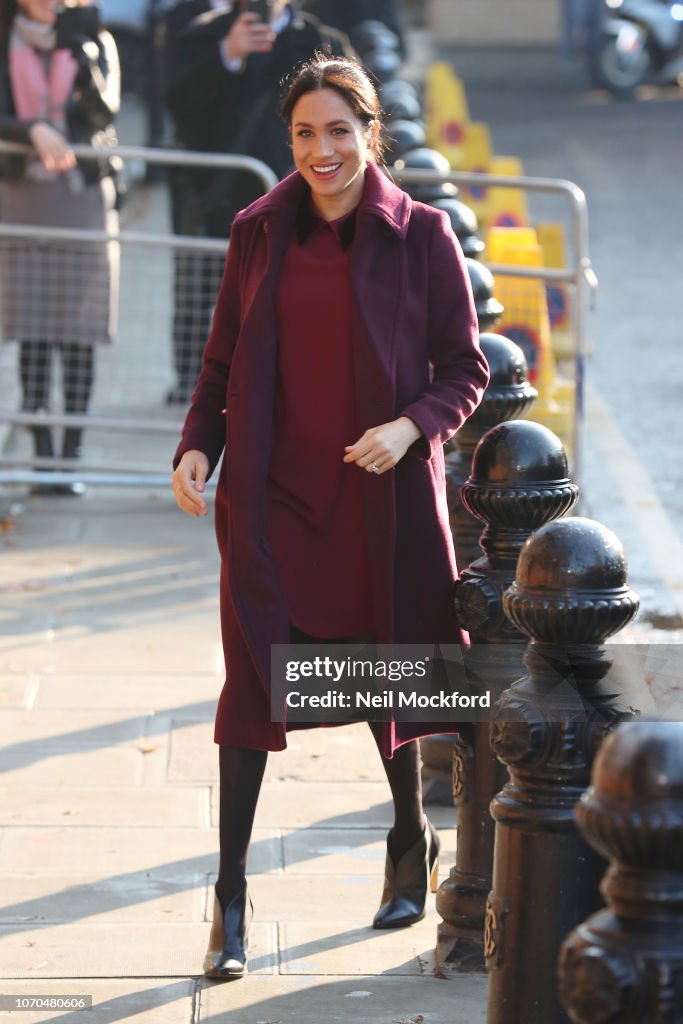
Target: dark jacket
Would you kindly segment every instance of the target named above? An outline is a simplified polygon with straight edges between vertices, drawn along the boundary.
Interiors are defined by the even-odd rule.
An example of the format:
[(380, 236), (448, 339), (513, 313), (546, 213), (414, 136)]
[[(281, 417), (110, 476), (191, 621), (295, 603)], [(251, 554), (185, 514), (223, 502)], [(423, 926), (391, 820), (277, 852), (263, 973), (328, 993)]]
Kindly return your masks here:
[[(96, 55), (93, 42), (77, 49), (74, 54), (79, 66), (66, 112), (67, 135), (69, 142), (113, 146), (117, 143), (113, 123), (120, 106), (120, 77), (117, 51), (112, 35), (102, 31), (97, 41)], [(30, 144), (29, 128), (36, 122), (19, 120), (16, 116), (10, 81), (6, 47), (0, 55), (0, 139)], [(109, 160), (81, 160), (79, 166), (87, 183), (92, 183), (117, 170), (117, 165)], [(22, 155), (2, 155), (0, 159), (0, 177), (10, 180), (19, 180), (23, 175), (27, 159)]]
[[(282, 82), (295, 66), (311, 57), (317, 49), (340, 55), (353, 53), (344, 34), (327, 29), (314, 17), (302, 14), (297, 4), (291, 3), (292, 21), (278, 36), (270, 54), (249, 56), (241, 73), (226, 70), (220, 55), (219, 42), (227, 35), (240, 12), (237, 8), (212, 11), (207, 0), (184, 0), (167, 15), (165, 21), (165, 98), (174, 126), (176, 142), (186, 149), (211, 152), (245, 154), (262, 160), (280, 177), (284, 177), (293, 167), (286, 128), (279, 115)], [(235, 213), (255, 200), (264, 191), (260, 180), (250, 173), (227, 171), (181, 173), (182, 187), (192, 188), (201, 199), (203, 225), (199, 232), (226, 238)]]
[[(461, 638), (451, 599), (456, 568), (448, 517), (442, 447), (475, 409), (488, 382), (488, 370), (478, 342), (476, 314), (462, 252), (445, 215), (412, 199), (370, 164), (358, 213), (352, 259), (354, 301), (354, 364), (362, 369), (356, 383), (357, 433), (407, 414), (423, 433), (391, 473), (363, 476), (368, 551), (372, 552), (374, 622), (380, 642), (457, 643)], [(274, 298), (281, 260), (308, 187), (296, 172), (235, 218), (225, 271), (202, 370), (175, 459), (191, 448), (206, 452), (212, 472), (226, 446), (217, 488), (216, 527), (221, 559), (221, 617), (227, 672), (216, 724), (217, 743), (279, 750), (285, 746), (285, 726), (271, 722), (269, 698), (270, 644), (288, 642), (289, 614), (276, 568), (264, 537), (277, 362), (277, 333)], [(445, 731), (442, 723), (437, 727), (386, 726), (385, 752), (416, 734)]]
[(359, 23), (366, 20), (381, 21), (399, 37), (401, 55), (405, 57), (406, 51), (403, 29), (398, 13), (396, 0), (305, 0), (304, 6), (319, 18), (325, 25), (333, 26), (350, 35)]

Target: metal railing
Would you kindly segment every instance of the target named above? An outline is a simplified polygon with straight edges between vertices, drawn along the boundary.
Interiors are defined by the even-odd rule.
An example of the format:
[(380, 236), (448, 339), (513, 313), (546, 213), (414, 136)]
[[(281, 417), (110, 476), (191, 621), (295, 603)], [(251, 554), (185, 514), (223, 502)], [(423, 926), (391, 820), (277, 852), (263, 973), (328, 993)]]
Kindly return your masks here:
[[(201, 347), (206, 336), (228, 244), (224, 239), (173, 235), (165, 208), (149, 219), (158, 225), (157, 230), (138, 230), (140, 219), (116, 233), (0, 223), (0, 250), (12, 263), (15, 251), (42, 251), (55, 246), (65, 259), (83, 260), (84, 254), (106, 245), (116, 245), (120, 263), (118, 307), (119, 326), (116, 344), (95, 346), (95, 385), (87, 409), (79, 412), (59, 410), (59, 401), (52, 401), (47, 409), (22, 410), (19, 384), (26, 347), (10, 344), (0, 345), (0, 483), (83, 482), (99, 485), (167, 486), (171, 446), (160, 464), (159, 438), (178, 438), (184, 409), (167, 407), (163, 393), (172, 383), (174, 312), (182, 304)], [(507, 187), (562, 197), (567, 207), (571, 240), (571, 263), (565, 270), (487, 263), (496, 277), (568, 286), (573, 296), (572, 336), (575, 385), (575, 415), (573, 431), (574, 477), (580, 472), (580, 462), (586, 334), (585, 313), (589, 295), (596, 285), (589, 258), (586, 198), (572, 182), (455, 172), (447, 176), (425, 171), (408, 170), (393, 174), (398, 182), (428, 183), (450, 181), (460, 186)], [(265, 192), (278, 181), (267, 166), (249, 157), (127, 147), (96, 151), (87, 146), (74, 146), (78, 158), (97, 159), (113, 156), (162, 166), (246, 170), (258, 176)], [(17, 428), (87, 428), (81, 460), (41, 456), (28, 450), (27, 436)], [(26, 152), (26, 147), (0, 142), (0, 152)], [(163, 188), (156, 186), (146, 192), (164, 203)], [(67, 361), (62, 358), (61, 375), (68, 373)], [(52, 398), (58, 397), (59, 374)], [(40, 303), (41, 289), (36, 289), (36, 303)], [(125, 445), (116, 439), (126, 434)]]

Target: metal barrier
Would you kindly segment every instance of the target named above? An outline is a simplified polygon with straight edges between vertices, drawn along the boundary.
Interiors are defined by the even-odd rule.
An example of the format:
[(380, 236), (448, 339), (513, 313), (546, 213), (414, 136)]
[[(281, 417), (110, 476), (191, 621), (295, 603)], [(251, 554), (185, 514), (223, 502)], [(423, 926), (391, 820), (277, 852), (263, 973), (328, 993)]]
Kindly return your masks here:
[[(156, 231), (138, 231), (125, 226), (117, 233), (0, 223), (0, 325), (15, 329), (0, 347), (0, 483), (67, 483), (78, 481), (99, 485), (168, 486), (167, 466), (180, 430), (184, 408), (167, 406), (165, 399), (173, 384), (174, 343), (183, 332), (195, 338), (193, 375), (197, 369), (223, 267), (227, 241), (172, 234), (164, 192), (159, 186), (140, 189), (132, 202), (145, 195), (147, 206), (132, 224), (147, 220), (160, 225)], [(101, 321), (103, 304), (115, 305), (119, 323), (114, 343), (85, 344), (88, 326), (80, 345), (12, 344), (22, 338), (17, 326), (25, 310), (13, 308), (20, 275), (34, 274), (35, 310), (53, 304), (57, 290), (66, 306), (83, 300), (78, 288), (79, 273), (86, 282), (105, 249), (118, 260), (118, 296), (91, 287), (90, 306)], [(566, 270), (490, 265), (496, 276), (566, 284), (574, 294), (575, 375), (578, 409), (582, 409), (585, 292), (592, 283), (588, 254), (585, 198), (572, 183), (455, 173), (446, 179), (431, 172), (405, 171), (399, 181), (452, 181), (459, 184), (500, 185), (562, 195), (570, 202), (573, 233), (573, 263)], [(258, 175), (266, 192), (277, 180), (262, 162), (246, 157), (127, 147), (97, 152), (86, 146), (75, 146), (77, 157), (100, 159), (102, 155), (166, 166), (248, 170)], [(40, 428), (87, 428), (80, 460), (30, 449)], [(168, 455), (160, 466), (159, 434), (169, 437)], [(26, 151), (24, 147), (0, 142), (0, 151)], [(38, 381), (36, 395), (27, 394), (27, 380)], [(575, 474), (580, 450), (576, 429)], [(36, 325), (32, 337), (41, 338)]]
[[(146, 211), (146, 219), (156, 222), (159, 230), (110, 232), (0, 223), (0, 324), (5, 344), (0, 347), (0, 483), (60, 484), (81, 481), (95, 484), (168, 485), (168, 471), (159, 462), (159, 434), (177, 439), (182, 419), (164, 404), (164, 395), (173, 386), (174, 334), (181, 336), (180, 346), (194, 348), (193, 358), (198, 368), (225, 259), (227, 240), (173, 235), (163, 189), (143, 190), (157, 207)], [(264, 163), (248, 157), (120, 147), (103, 153), (130, 161), (174, 167), (245, 170), (257, 176), (266, 192), (278, 179)], [(86, 427), (81, 459), (68, 458), (67, 433)], [(63, 311), (70, 327), (69, 344), (54, 343), (56, 328), (49, 320)], [(79, 158), (100, 159), (103, 154), (83, 145), (72, 147)], [(64, 428), (61, 458), (49, 450), (59, 427)], [(26, 147), (0, 142), (0, 151), (26, 153)], [(92, 269), (103, 262), (105, 252), (109, 260), (98, 275)]]
[[(538, 308), (538, 297), (533, 288), (534, 282), (547, 291), (551, 309), (546, 311), (551, 335), (555, 335), (552, 306), (554, 296), (564, 302), (563, 351), (553, 351), (550, 363), (530, 375), (539, 389), (539, 400), (527, 417), (537, 419), (560, 435), (570, 455), (573, 478), (578, 484), (581, 480), (586, 359), (588, 354), (587, 311), (592, 304), (598, 284), (590, 258), (587, 202), (584, 192), (574, 183), (566, 180), (507, 176), (468, 172), (453, 172), (446, 176), (427, 171), (406, 169), (393, 174), (398, 182), (430, 184), (448, 182), (483, 196), (490, 189), (516, 190), (531, 199), (553, 197), (562, 201), (559, 217), (569, 236), (567, 267), (559, 268), (482, 260), (496, 278), (498, 297), (515, 312), (512, 316), (504, 314), (499, 327), (494, 328), (521, 346), (529, 360), (531, 344), (539, 339), (529, 337), (535, 326), (542, 332), (543, 324), (533, 324), (537, 314), (544, 315), (544, 310)], [(555, 369), (559, 369), (561, 376), (555, 380)], [(566, 415), (571, 411), (571, 424)]]

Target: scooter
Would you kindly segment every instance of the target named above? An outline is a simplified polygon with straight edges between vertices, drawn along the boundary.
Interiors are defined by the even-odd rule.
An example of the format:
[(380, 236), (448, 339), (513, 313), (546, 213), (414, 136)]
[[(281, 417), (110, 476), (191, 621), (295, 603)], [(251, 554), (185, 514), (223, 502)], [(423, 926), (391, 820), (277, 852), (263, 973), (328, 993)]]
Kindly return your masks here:
[(630, 95), (636, 87), (647, 82), (667, 84), (683, 79), (683, 3), (670, 0), (605, 0), (606, 10), (599, 39), (589, 52), (589, 70), (596, 84), (618, 95)]

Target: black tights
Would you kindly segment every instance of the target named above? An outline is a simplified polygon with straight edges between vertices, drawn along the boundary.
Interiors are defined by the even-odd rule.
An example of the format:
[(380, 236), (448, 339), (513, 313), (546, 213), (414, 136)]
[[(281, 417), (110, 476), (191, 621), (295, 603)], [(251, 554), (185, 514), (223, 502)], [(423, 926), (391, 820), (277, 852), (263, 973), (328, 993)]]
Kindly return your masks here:
[[(219, 826), (220, 862), (216, 891), (223, 909), (244, 889), (247, 857), (257, 803), (267, 759), (267, 751), (219, 746), (220, 792)], [(422, 801), (419, 746), (416, 739), (401, 746), (390, 760), (382, 754), (381, 741), (382, 723), (370, 722), (370, 727), (378, 747), (392, 794), (395, 822), (389, 837), (389, 849), (395, 863), (423, 834), (425, 823)]]
[(49, 408), (52, 373), (53, 349), (59, 349), (62, 361), (64, 408), (67, 413), (83, 413), (87, 411), (94, 381), (94, 346), (68, 343), (54, 343), (39, 341), (25, 341), (20, 344), (20, 373), (23, 395), (23, 407), (26, 412)]

